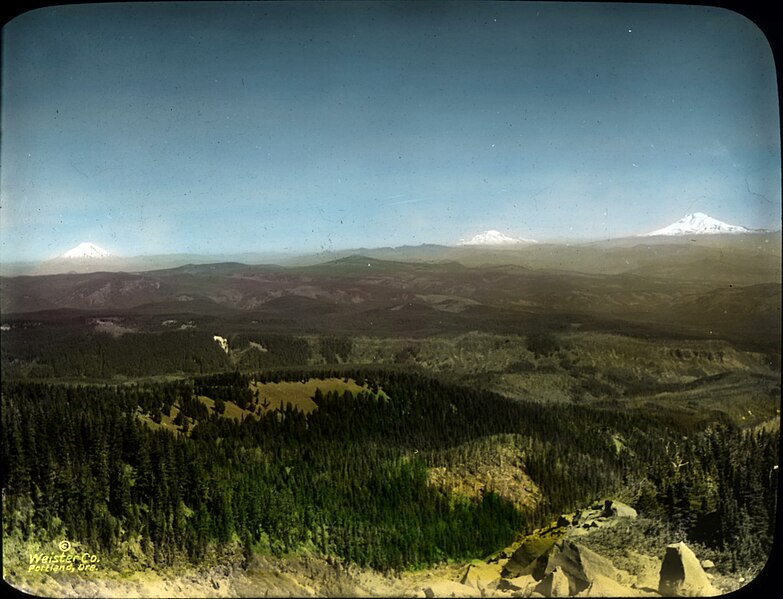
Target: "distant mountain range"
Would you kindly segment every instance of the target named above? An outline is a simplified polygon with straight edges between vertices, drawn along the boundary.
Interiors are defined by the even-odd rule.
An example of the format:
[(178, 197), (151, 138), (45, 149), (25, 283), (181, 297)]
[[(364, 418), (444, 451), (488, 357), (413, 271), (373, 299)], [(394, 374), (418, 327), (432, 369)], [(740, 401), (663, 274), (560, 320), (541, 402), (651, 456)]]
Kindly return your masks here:
[(461, 240), (457, 245), (485, 245), (489, 246), (500, 245), (513, 245), (518, 244), (539, 243), (535, 240), (508, 236), (496, 230), (488, 230), (474, 236), (468, 240)]
[[(595, 241), (549, 243), (508, 235), (496, 230), (484, 231), (450, 246), (433, 244), (410, 246), (359, 248), (313, 253), (249, 252), (217, 255), (185, 254), (144, 255), (129, 257), (115, 255), (92, 242), (84, 242), (52, 259), (41, 262), (0, 262), (0, 276), (37, 275), (62, 273), (113, 272), (138, 272), (177, 267), (189, 264), (209, 264), (229, 262), (238, 262), (246, 264), (274, 264), (289, 266), (317, 264), (356, 254), (378, 259), (426, 262), (447, 260), (476, 265), (495, 262), (534, 264), (538, 262), (541, 255), (551, 256), (559, 252), (565, 252), (569, 246), (596, 249), (600, 247), (629, 248), (641, 243), (654, 245), (683, 241), (693, 242), (697, 236), (701, 243), (728, 243), (733, 239), (739, 242), (747, 235), (755, 236), (772, 233), (761, 229), (754, 230), (720, 221), (697, 211), (666, 227), (635, 236)], [(511, 256), (520, 252), (524, 253), (526, 258)], [(577, 254), (567, 260), (578, 259)]]
[(176, 267), (114, 270), (113, 258), (96, 259), (92, 272), (58, 271), (65, 274), (1, 277), (0, 282), (0, 312), (6, 333), (30, 322), (87, 322), (90, 327), (104, 325), (91, 321), (136, 323), (128, 327), (187, 327), (192, 320), (208, 330), (241, 321), (261, 331), (360, 331), (365, 334), (425, 335), (434, 332), (501, 331), (505, 334), (528, 331), (545, 321), (559, 329), (573, 325), (605, 331), (629, 330), (670, 330), (711, 337), (732, 338), (769, 347), (780, 339), (780, 233), (685, 237), (656, 237), (580, 245), (540, 244), (501, 246), (418, 246), (369, 250), (346, 256), (337, 253), (303, 256), (297, 264), (184, 263)]
[(106, 250), (92, 243), (86, 242), (78, 245), (59, 256), (62, 259), (74, 259), (78, 260), (85, 259), (102, 259), (111, 257), (113, 255)]
[(697, 211), (696, 213), (688, 214), (681, 219), (672, 224), (640, 236), (668, 236), (691, 235), (720, 234), (729, 234), (746, 233), (753, 232), (749, 229), (741, 226), (729, 224), (711, 217), (706, 214)]
[[(714, 218), (702, 212), (696, 212), (687, 215), (675, 222), (663, 228), (644, 234), (638, 235), (638, 237), (698, 235), (727, 234), (733, 234), (759, 232), (764, 231), (755, 231), (742, 226), (729, 224)], [(477, 234), (468, 240), (462, 240), (456, 245), (463, 246), (507, 246), (538, 243), (536, 240), (510, 236), (495, 230), (488, 230)]]

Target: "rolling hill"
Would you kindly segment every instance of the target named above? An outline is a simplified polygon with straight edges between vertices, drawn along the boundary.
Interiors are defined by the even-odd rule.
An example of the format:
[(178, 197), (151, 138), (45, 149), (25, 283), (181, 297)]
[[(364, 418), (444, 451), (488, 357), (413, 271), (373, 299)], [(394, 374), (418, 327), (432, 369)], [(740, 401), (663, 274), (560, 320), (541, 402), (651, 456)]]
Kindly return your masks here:
[(515, 250), (460, 248), (427, 248), (435, 260), (387, 259), (355, 254), (320, 263), (295, 266), (249, 265), (237, 262), (196, 264), (136, 273), (118, 272), (0, 277), (0, 312), (8, 325), (42, 311), (76, 310), (88, 315), (141, 316), (203, 315), (235, 322), (285, 323), (303, 331), (336, 333), (355, 332), (382, 334), (461, 332), (480, 330), (499, 332), (524, 331), (532, 326), (564, 328), (576, 322), (588, 327), (617, 330), (626, 326), (640, 330), (718, 338), (759, 345), (775, 344), (780, 326), (781, 296), (779, 234), (733, 235), (719, 244), (712, 235), (709, 242), (650, 243), (627, 246), (618, 242), (577, 246), (532, 246)]

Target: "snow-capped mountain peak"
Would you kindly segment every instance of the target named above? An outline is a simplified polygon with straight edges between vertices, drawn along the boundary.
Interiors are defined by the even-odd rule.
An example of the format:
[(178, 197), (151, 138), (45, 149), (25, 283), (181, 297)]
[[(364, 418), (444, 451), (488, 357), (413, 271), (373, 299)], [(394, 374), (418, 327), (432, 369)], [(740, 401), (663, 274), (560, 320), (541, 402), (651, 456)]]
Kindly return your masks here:
[(538, 243), (534, 240), (518, 237), (512, 237), (504, 234), (496, 230), (488, 230), (474, 236), (468, 240), (461, 240), (457, 245), (508, 245), (528, 243)]
[(746, 233), (751, 231), (744, 227), (730, 224), (720, 221), (700, 212), (696, 212), (688, 215), (668, 226), (642, 235), (643, 236), (687, 235), (713, 234), (736, 233)]
[(59, 258), (72, 259), (86, 259), (84, 258), (97, 259), (106, 258), (111, 256), (110, 252), (92, 243), (86, 242), (80, 244), (64, 253)]

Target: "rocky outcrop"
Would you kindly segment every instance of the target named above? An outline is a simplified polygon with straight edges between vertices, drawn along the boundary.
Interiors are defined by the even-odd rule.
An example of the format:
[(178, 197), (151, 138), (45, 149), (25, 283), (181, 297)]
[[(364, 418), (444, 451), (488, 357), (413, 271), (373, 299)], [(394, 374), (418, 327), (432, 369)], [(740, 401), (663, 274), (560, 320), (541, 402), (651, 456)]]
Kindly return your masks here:
[(568, 534), (577, 535), (588, 534), (591, 529), (616, 525), (620, 519), (636, 519), (638, 515), (635, 509), (624, 503), (614, 500), (606, 500), (603, 504), (599, 503), (593, 505), (588, 509), (582, 510), (573, 515), (570, 519), (563, 514), (558, 521), (558, 525), (570, 525), (571, 529)]
[(559, 537), (544, 537), (536, 535), (532, 535), (526, 538), (509, 559), (502, 571), (503, 578), (511, 578), (532, 573), (538, 559), (546, 555), (551, 551)]
[(571, 581), (566, 573), (559, 567), (555, 567), (552, 571), (547, 574), (535, 588), (535, 591), (546, 597), (568, 597), (573, 596)]
[(661, 595), (677, 597), (713, 596), (720, 594), (711, 584), (699, 561), (691, 549), (683, 541), (667, 546), (661, 569), (658, 590)]
[(628, 571), (616, 567), (612, 561), (585, 546), (582, 540), (593, 530), (613, 526), (623, 519), (632, 520), (637, 518), (637, 511), (623, 502), (608, 500), (573, 514), (563, 514), (551, 526), (538, 530), (524, 538), (513, 550), (509, 548), (498, 553), (488, 562), (472, 562), (462, 575), (462, 583), (472, 592), (479, 590), (482, 597), (599, 597), (712, 596), (721, 594), (711, 583), (703, 568), (714, 565), (706, 560), (702, 564), (684, 543), (669, 545), (664, 560), (629, 549), (622, 556), (623, 564), (632, 570)]
[(495, 589), (501, 577), (502, 565), (495, 563), (487, 563), (477, 560), (469, 565), (461, 581), (462, 584), (482, 591), (486, 589)]
[(600, 575), (596, 575), (585, 590), (579, 593), (579, 597), (624, 597), (641, 596), (644, 594), (634, 589), (624, 585), (611, 578)]
[[(615, 595), (621, 587), (628, 596), (652, 592), (657, 587), (660, 561), (650, 558), (656, 565), (644, 569), (644, 580), (616, 568), (611, 561), (578, 543), (578, 539), (596, 529), (613, 526), (623, 519), (637, 519), (637, 511), (627, 504), (614, 500), (606, 500), (572, 514), (562, 514), (553, 525), (526, 537), (512, 553), (502, 569), (502, 578), (495, 584), (498, 591), (523, 591), (529, 586), (527, 577), (532, 577), (536, 582), (535, 593), (547, 596), (553, 587), (556, 593), (562, 591), (563, 577), (568, 581), (569, 595), (586, 594), (593, 596)], [(509, 580), (518, 580), (526, 584), (511, 584)]]
[(606, 500), (604, 506), (602, 513), (602, 516), (608, 518), (615, 517), (636, 519), (638, 515), (636, 510), (630, 506), (621, 502), (612, 500)]
[(525, 592), (537, 586), (538, 582), (532, 575), (525, 575), (512, 578), (501, 578), (498, 582), (496, 589), (499, 591), (508, 592), (517, 596), (519, 592)]
[[(574, 595), (587, 589), (598, 576), (617, 581), (621, 578), (619, 572), (609, 560), (586, 548), (571, 541), (562, 541), (556, 545), (546, 559), (546, 563), (543, 567), (540, 578), (545, 577), (557, 570), (565, 576), (569, 583), (569, 594)], [(538, 559), (540, 566), (542, 560)], [(532, 574), (536, 577), (536, 571)]]

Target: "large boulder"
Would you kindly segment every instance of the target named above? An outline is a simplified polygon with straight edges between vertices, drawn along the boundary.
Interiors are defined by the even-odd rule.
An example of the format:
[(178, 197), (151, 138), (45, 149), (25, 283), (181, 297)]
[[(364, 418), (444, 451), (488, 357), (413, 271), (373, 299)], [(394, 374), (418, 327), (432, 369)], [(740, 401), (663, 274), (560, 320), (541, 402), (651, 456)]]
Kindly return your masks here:
[(512, 578), (503, 578), (498, 581), (497, 590), (502, 591), (506, 591), (516, 593), (525, 591), (529, 588), (534, 588), (538, 582), (532, 575), (525, 575)]
[(556, 567), (544, 577), (534, 589), (536, 592), (540, 593), (546, 597), (570, 597), (574, 595), (571, 589), (571, 582), (566, 574), (558, 567)]
[[(598, 576), (617, 581), (621, 578), (620, 573), (614, 566), (611, 561), (587, 548), (567, 540), (557, 544), (549, 556), (541, 574), (542, 579), (555, 570), (559, 570), (570, 580), (570, 594), (574, 595), (588, 588)], [(536, 576), (540, 572), (534, 571), (532, 575)]]
[(502, 565), (495, 563), (487, 563), (477, 560), (469, 565), (461, 580), (462, 584), (479, 590), (490, 589), (494, 589), (501, 578)]
[(634, 597), (642, 594), (635, 589), (625, 586), (613, 579), (599, 574), (594, 577), (589, 586), (578, 594), (579, 597)]
[(607, 517), (614, 517), (636, 519), (638, 514), (636, 510), (630, 506), (621, 502), (612, 500), (606, 500), (604, 506), (602, 513), (602, 516)]
[(712, 596), (720, 594), (711, 584), (698, 559), (690, 548), (684, 542), (668, 545), (661, 567), (658, 591), (663, 596), (683, 597)]
[[(503, 568), (502, 572), (503, 578), (511, 578), (532, 573), (536, 562), (540, 558), (545, 558), (552, 550), (555, 544), (558, 540), (560, 536), (538, 535), (529, 535), (518, 547), (511, 556)], [(541, 575), (536, 578), (540, 579)]]

